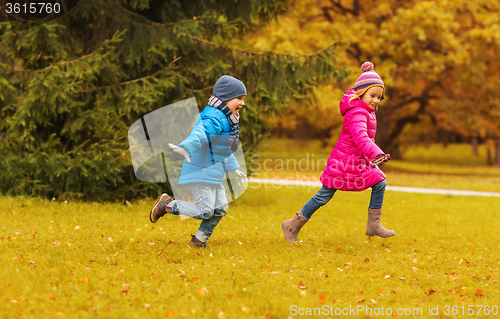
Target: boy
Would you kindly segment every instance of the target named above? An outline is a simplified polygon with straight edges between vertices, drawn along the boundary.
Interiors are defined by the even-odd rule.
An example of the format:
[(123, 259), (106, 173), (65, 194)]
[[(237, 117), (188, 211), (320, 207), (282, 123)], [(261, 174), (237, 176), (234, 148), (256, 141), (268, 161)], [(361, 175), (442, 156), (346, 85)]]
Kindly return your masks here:
[(237, 150), (239, 142), (239, 112), (245, 104), (244, 100), (247, 94), (245, 85), (237, 79), (228, 75), (224, 75), (218, 79), (213, 89), (213, 94), (209, 101), (208, 105), (199, 116), (189, 136), (177, 146), (169, 143), (173, 151), (181, 155), (184, 159), (179, 184), (187, 184), (195, 199), (195, 204), (179, 200), (175, 200), (165, 193), (160, 196), (150, 212), (150, 220), (154, 223), (161, 217), (168, 213), (187, 216), (202, 220), (200, 227), (189, 243), (189, 247), (212, 248), (206, 243), (222, 217), (226, 215), (228, 207), (223, 181), (227, 172), (233, 172), (240, 176), (247, 176), (239, 170), (239, 165), (232, 153)]

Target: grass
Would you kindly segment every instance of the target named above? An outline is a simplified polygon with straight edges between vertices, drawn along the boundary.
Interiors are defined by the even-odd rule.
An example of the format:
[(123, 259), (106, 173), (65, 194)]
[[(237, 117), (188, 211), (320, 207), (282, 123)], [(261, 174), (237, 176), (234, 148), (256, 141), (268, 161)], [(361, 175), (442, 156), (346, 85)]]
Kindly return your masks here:
[[(392, 160), (381, 167), (386, 174), (388, 184), (392, 186), (404, 186), (451, 189), (496, 192), (500, 192), (500, 168), (486, 165), (486, 150), (484, 146), (479, 146), (479, 156), (471, 156), (471, 145), (461, 144), (451, 144), (446, 148), (434, 143), (429, 149), (422, 146), (415, 146), (408, 149), (404, 154), (404, 160)], [(331, 151), (330, 147), (322, 147), (320, 141), (276, 139), (269, 139), (264, 141), (261, 151), (251, 159), (256, 169), (254, 177), (263, 178), (286, 178), (319, 180), (321, 174)]]
[[(285, 242), (279, 225), (282, 220), (289, 218), (316, 192), (316, 188), (251, 185), (246, 193), (231, 204), (228, 216), (223, 219), (209, 242), (215, 248), (207, 251), (187, 248), (190, 233), (196, 232), (199, 222), (191, 219), (182, 221), (171, 215), (151, 225), (147, 214), (154, 201), (139, 201), (131, 205), (66, 203), (36, 199), (0, 197), (0, 216), (4, 222), (0, 227), (0, 317), (9, 318), (304, 318), (297, 313), (318, 310), (332, 312), (327, 317), (346, 317), (335, 315), (336, 309), (367, 307), (376, 313), (385, 310), (414, 312), (410, 317), (429, 317), (429, 307), (437, 308), (443, 318), (463, 318), (462, 310), (472, 305), (477, 318), (480, 304), (494, 310), (500, 306), (499, 273), (500, 259), (500, 200), (495, 198), (415, 194), (387, 192), (384, 208), (383, 224), (398, 233), (390, 239), (370, 238), (364, 235), (369, 190), (360, 193), (338, 192), (330, 203), (317, 212), (300, 233), (300, 244), (290, 245)], [(456, 307), (461, 315), (447, 316), (445, 306)], [(364, 308), (362, 312), (347, 317), (367, 318)]]
[[(384, 203), (383, 225), (398, 232), (396, 236), (386, 239), (368, 237), (364, 234), (370, 192), (338, 192), (332, 201), (318, 211), (300, 232), (298, 245), (290, 245), (284, 241), (280, 222), (293, 216), (319, 188), (250, 183), (247, 191), (230, 205), (229, 214), (220, 223), (210, 241), (213, 250), (189, 249), (187, 244), (199, 225), (199, 221), (168, 216), (151, 225), (147, 214), (155, 200), (141, 200), (128, 205), (92, 203), (62, 202), (20, 197), (0, 197), (0, 311), (0, 318), (290, 318), (340, 317), (369, 318), (388, 317), (455, 318), (488, 317), (498, 313), (500, 305), (499, 273), (500, 265), (500, 198), (402, 193), (387, 191)], [(479, 158), (466, 159), (470, 149), (462, 145), (450, 145), (445, 156), (440, 146), (434, 144), (430, 149), (414, 148), (405, 153), (405, 161), (392, 161), (384, 166), (390, 185), (414, 186), (499, 191), (500, 170), (483, 166), (484, 148)], [(320, 159), (327, 158), (331, 150), (322, 148), (319, 142), (297, 142), (282, 140), (270, 140), (260, 158), (251, 159), (257, 165), (261, 164), (260, 177), (318, 178), (322, 170)], [(390, 308), (394, 315), (399, 311), (400, 316), (387, 315)]]

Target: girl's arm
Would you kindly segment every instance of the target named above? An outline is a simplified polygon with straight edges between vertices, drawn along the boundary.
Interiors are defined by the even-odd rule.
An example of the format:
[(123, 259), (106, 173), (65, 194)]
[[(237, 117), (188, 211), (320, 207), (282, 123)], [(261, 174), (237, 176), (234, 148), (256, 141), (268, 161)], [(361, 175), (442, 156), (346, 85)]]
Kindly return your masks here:
[(349, 123), (350, 133), (352, 137), (355, 144), (370, 161), (374, 161), (376, 157), (380, 155), (384, 155), (384, 153), (372, 140), (368, 135), (367, 130), (368, 114), (360, 110), (360, 111), (352, 110), (349, 115)]

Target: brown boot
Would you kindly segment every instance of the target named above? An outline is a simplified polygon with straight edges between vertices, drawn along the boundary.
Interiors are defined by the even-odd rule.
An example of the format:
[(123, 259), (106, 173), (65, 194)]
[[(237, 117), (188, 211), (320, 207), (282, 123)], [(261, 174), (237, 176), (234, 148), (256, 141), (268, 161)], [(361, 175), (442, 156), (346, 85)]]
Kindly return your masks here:
[(281, 223), (281, 226), (284, 232), (285, 240), (290, 243), (293, 244), (297, 242), (297, 240), (298, 234), (303, 225), (308, 221), (303, 215), (301, 211), (299, 211), (292, 219), (286, 220)]
[(157, 201), (150, 212), (150, 220), (153, 224), (157, 222), (159, 218), (163, 217), (166, 213), (171, 213), (172, 209), (173, 208), (166, 206), (174, 200), (168, 195), (169, 194), (163, 193), (158, 199)]
[(202, 248), (207, 249), (211, 249), (211, 246), (209, 245), (205, 242), (200, 241), (195, 235), (191, 235), (192, 237), (192, 238), (188, 245), (190, 247)]
[(366, 230), (366, 235), (368, 236), (372, 236), (376, 235), (382, 238), (385, 238), (390, 237), (396, 234), (395, 231), (386, 229), (382, 226), (381, 221), (380, 223), (381, 217), (382, 209), (372, 209), (368, 208), (368, 220)]

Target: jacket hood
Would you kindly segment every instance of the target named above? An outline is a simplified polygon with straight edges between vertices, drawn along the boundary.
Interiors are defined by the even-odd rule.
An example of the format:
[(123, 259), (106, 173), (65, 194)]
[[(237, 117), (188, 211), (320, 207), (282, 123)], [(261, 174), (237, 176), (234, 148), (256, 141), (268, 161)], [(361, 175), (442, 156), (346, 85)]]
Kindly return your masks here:
[(364, 108), (365, 109), (369, 112), (373, 112), (376, 110), (370, 107), (360, 99), (355, 99), (349, 102), (349, 100), (352, 95), (356, 95), (356, 94), (353, 87), (348, 92), (344, 94), (344, 96), (340, 102), (339, 109), (340, 107), (340, 112), (342, 116), (345, 116), (346, 112), (353, 108), (360, 107)]

